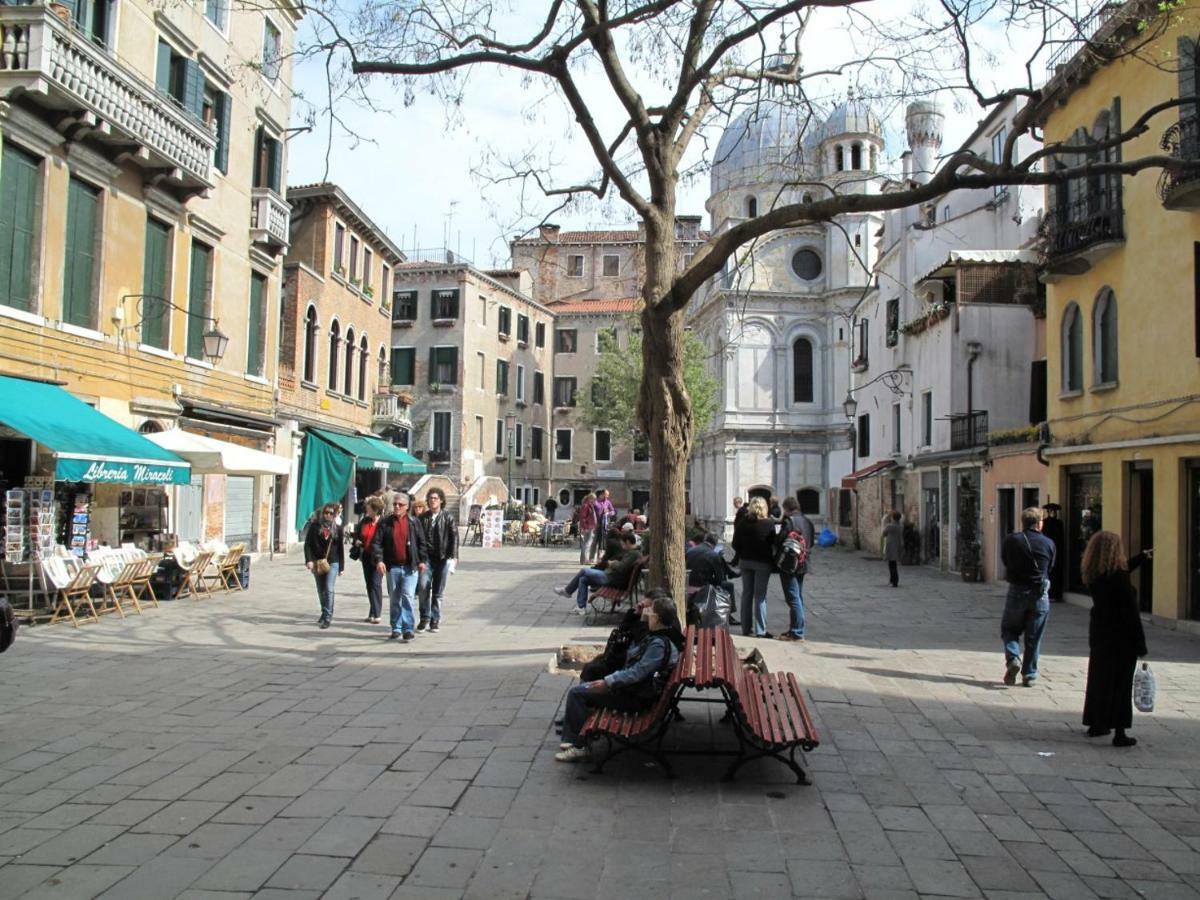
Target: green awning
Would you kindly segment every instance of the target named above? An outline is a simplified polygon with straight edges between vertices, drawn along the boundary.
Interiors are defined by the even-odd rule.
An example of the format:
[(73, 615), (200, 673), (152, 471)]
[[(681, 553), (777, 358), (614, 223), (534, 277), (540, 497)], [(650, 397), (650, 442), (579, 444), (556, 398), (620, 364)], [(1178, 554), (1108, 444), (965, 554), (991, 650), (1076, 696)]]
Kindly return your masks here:
[(297, 509), (296, 528), (301, 530), (312, 513), (326, 503), (337, 502), (344, 497), (352, 481), (355, 468), (381, 469), (403, 474), (424, 474), (426, 466), (404, 451), (378, 438), (343, 434), (310, 427), (304, 441)]
[(426, 466), (402, 449), (378, 438), (370, 436), (349, 435), (312, 428), (309, 431), (354, 457), (356, 468), (382, 469), (401, 474), (425, 474)]
[(134, 484), (190, 484), (190, 465), (174, 453), (160, 447), (88, 405), (58, 386), (14, 377), (0, 375), (0, 422), (52, 451), (56, 459), (55, 479), (59, 481)]

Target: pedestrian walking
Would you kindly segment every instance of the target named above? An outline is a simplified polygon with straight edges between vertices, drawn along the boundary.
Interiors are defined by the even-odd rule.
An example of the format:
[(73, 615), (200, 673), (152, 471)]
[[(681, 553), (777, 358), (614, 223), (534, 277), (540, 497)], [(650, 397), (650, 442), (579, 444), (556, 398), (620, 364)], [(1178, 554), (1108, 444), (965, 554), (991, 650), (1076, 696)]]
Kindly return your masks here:
[(782, 523), (777, 537), (776, 558), (780, 558), (783, 543), (792, 532), (799, 534), (804, 542), (804, 561), (796, 561), (795, 570), (790, 572), (780, 568), (780, 581), (784, 596), (789, 608), (789, 630), (778, 637), (782, 641), (805, 641), (806, 620), (803, 593), (803, 582), (808, 570), (808, 562), (815, 539), (815, 530), (813, 524), (801, 511), (796, 497), (788, 496), (782, 502)]
[[(1019, 673), (1024, 686), (1031, 687), (1038, 677), (1038, 663), (1040, 647), (1049, 613), (1049, 574), (1055, 562), (1054, 544), (1042, 534), (1042, 511), (1035, 506), (1022, 511), (1022, 531), (1010, 534), (1003, 542), (1001, 554), (1009, 587), (1001, 623), (1001, 636), (1004, 643), (1006, 662), (1003, 683), (1013, 686)], [(1024, 657), (1021, 653), (1022, 636), (1024, 640)]]
[(596, 526), (595, 495), (589, 492), (584, 497), (578, 512), (578, 533), (580, 545), (580, 565), (592, 565), (595, 556), (597, 539)]
[(408, 494), (399, 490), (394, 497), (392, 514), (382, 519), (376, 527), (372, 545), (372, 555), (378, 571), (385, 577), (390, 600), (390, 639), (403, 639), (406, 643), (414, 638), (415, 620), (413, 602), (419, 578), (428, 561), (428, 546), (421, 522), (410, 514)]
[(735, 523), (732, 544), (738, 558), (743, 580), (741, 619), (742, 634), (763, 638), (773, 638), (766, 625), (766, 597), (771, 574), (774, 569), (775, 523), (769, 516), (766, 499), (754, 496), (747, 505), (747, 513)]
[(545, 516), (549, 522), (554, 522), (556, 513), (558, 508), (558, 503), (552, 496), (547, 498), (544, 504)]
[(595, 547), (601, 547), (608, 531), (616, 518), (616, 512), (606, 489), (600, 488), (595, 493), (595, 515), (596, 519), (595, 530), (596, 538)]
[(351, 551), (351, 557), (360, 561), (366, 586), (369, 607), (366, 622), (372, 624), (379, 624), (381, 619), (383, 575), (378, 571), (371, 552), (374, 534), (384, 510), (382, 499), (373, 495), (364, 502), (364, 515), (356, 526)]
[(329, 628), (334, 611), (336, 581), (344, 567), (344, 536), (342, 527), (336, 523), (337, 505), (330, 503), (321, 508), (315, 522), (308, 528), (304, 546), (306, 568), (314, 575), (320, 607), (319, 628)]
[(883, 555), (888, 565), (890, 585), (895, 589), (899, 584), (899, 564), (903, 555), (904, 528), (901, 521), (902, 517), (900, 511), (893, 511), (890, 515), (890, 521), (883, 529)]
[(1128, 574), (1151, 559), (1153, 551), (1148, 549), (1127, 560), (1120, 537), (1113, 532), (1101, 531), (1092, 536), (1085, 549), (1081, 564), (1082, 579), (1090, 589), (1093, 603), (1089, 624), (1089, 657), (1083, 718), (1088, 737), (1102, 737), (1116, 731), (1111, 744), (1118, 747), (1132, 747), (1138, 742), (1125, 731), (1132, 726), (1132, 691), (1137, 659), (1147, 654), (1146, 640), (1135, 593)]
[(456, 565), (458, 546), (458, 530), (456, 520), (446, 507), (444, 491), (437, 487), (429, 489), (426, 495), (427, 509), (421, 519), (429, 547), (429, 565), (423, 577), (428, 582), (428, 589), (422, 592), (420, 600), (420, 619), (416, 631), (423, 631), (427, 626), (430, 632), (436, 632), (440, 629), (441, 614), (446, 584)]

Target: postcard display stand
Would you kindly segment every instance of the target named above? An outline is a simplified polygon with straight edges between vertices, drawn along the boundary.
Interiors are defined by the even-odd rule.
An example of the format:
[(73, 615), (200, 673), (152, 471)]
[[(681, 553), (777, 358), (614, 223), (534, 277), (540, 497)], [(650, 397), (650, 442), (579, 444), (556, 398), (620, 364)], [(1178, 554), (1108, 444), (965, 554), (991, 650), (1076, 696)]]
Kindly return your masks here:
[(46, 591), (40, 562), (53, 555), (57, 536), (57, 507), (53, 481), (51, 477), (32, 476), (26, 479), (25, 489), (12, 489), (5, 492), (5, 508), (4, 559), (6, 571), (5, 585), (11, 589), (11, 582), (7, 575), (14, 567), (26, 564), (25, 583), (28, 610), (32, 613), (35, 582), (39, 592)]

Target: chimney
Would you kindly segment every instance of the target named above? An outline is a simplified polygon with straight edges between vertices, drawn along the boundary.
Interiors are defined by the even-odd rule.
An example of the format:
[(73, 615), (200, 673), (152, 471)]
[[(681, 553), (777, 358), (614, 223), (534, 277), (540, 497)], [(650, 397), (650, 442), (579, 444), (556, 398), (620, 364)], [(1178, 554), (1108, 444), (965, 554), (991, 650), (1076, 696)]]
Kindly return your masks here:
[(927, 101), (919, 101), (909, 104), (906, 113), (906, 128), (909, 147), (912, 153), (911, 167), (911, 179), (918, 184), (925, 184), (930, 181), (936, 169), (938, 152), (943, 141), (944, 114), (937, 104)]
[(552, 242), (557, 242), (558, 237), (561, 227), (555, 224), (548, 223), (543, 225), (539, 226), (539, 235), (544, 240)]

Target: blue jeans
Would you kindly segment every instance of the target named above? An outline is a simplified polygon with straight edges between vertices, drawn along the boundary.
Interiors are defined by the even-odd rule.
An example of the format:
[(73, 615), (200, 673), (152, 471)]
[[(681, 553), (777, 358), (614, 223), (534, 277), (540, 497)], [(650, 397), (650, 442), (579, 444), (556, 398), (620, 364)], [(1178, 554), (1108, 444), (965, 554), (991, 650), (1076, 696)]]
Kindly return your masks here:
[(420, 620), (425, 622), (440, 623), (441, 603), (444, 597), (445, 586), (448, 579), (448, 569), (449, 560), (431, 560), (420, 579), (419, 598)]
[(749, 635), (762, 636), (767, 633), (766, 619), (767, 603), (766, 599), (772, 567), (770, 563), (759, 561), (742, 559), (741, 570), (743, 586), (741, 625), (743, 635)]
[(333, 561), (329, 572), (324, 575), (318, 575), (314, 572), (321, 612), (321, 619), (331, 621), (334, 610), (336, 580), (339, 574), (339, 563)]
[(414, 622), (413, 601), (419, 574), (418, 569), (413, 566), (389, 568), (387, 575), (390, 600), (390, 624), (392, 633), (411, 634), (414, 630)]
[[(1038, 663), (1041, 643), (1050, 608), (1048, 595), (1049, 581), (1044, 579), (1040, 588), (1015, 585), (1009, 585), (1001, 626), (1001, 636), (1004, 643), (1006, 661), (1020, 660), (1022, 678), (1032, 681), (1038, 677)], [(1024, 636), (1024, 656), (1022, 660), (1020, 639)]]
[(581, 609), (585, 608), (590, 588), (595, 587), (604, 587), (607, 583), (607, 573), (599, 569), (584, 567), (577, 574), (566, 586), (567, 592), (575, 592), (577, 607)]
[(786, 602), (789, 608), (789, 633), (796, 638), (804, 638), (805, 630), (805, 614), (802, 591), (804, 575), (795, 575), (787, 574), (780, 572), (780, 580)]

